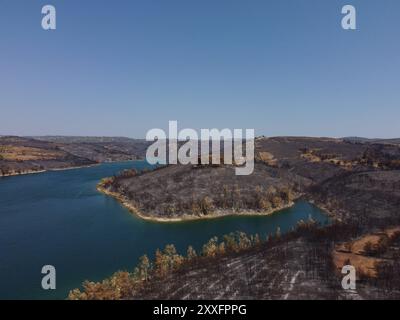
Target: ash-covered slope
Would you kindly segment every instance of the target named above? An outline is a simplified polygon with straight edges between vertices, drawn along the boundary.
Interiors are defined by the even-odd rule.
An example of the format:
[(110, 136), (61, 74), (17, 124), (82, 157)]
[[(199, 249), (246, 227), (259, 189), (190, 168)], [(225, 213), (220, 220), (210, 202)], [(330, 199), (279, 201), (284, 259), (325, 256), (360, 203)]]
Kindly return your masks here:
[(103, 182), (100, 188), (119, 198), (126, 205), (144, 217), (153, 218), (172, 219), (186, 217), (201, 217), (228, 214), (253, 213), (267, 214), (291, 204), (292, 200), (302, 195), (328, 210), (339, 219), (350, 218), (362, 221), (362, 217), (382, 219), (385, 225), (386, 219), (399, 217), (398, 173), (400, 169), (400, 146), (386, 144), (352, 143), (340, 139), (296, 137), (256, 138), (256, 160), (254, 172), (248, 176), (235, 176), (234, 166), (224, 165), (213, 166), (173, 165), (140, 174), (128, 172)]
[(188, 299), (197, 300), (205, 299), (216, 300), (224, 299), (229, 300), (241, 299), (252, 300), (323, 299), (337, 299), (340, 295), (340, 285), (331, 269), (329, 255), (315, 244), (310, 243), (300, 238), (295, 240), (285, 241), (272, 246), (250, 250), (246, 252), (208, 259), (199, 260), (162, 279), (154, 279), (133, 295), (132, 299), (156, 299), (160, 300), (169, 299), (184, 300)]
[(138, 174), (129, 172), (105, 181), (100, 185), (101, 189), (118, 197), (129, 207), (143, 217), (173, 219), (196, 217), (218, 216), (229, 214), (253, 214), (262, 213), (266, 214), (285, 207), (291, 205), (293, 200), (299, 195), (295, 182), (295, 177), (288, 172), (267, 166), (262, 163), (256, 163), (253, 174), (248, 176), (235, 176), (235, 167), (228, 165), (211, 166), (183, 165), (173, 165), (157, 169), (153, 171)]

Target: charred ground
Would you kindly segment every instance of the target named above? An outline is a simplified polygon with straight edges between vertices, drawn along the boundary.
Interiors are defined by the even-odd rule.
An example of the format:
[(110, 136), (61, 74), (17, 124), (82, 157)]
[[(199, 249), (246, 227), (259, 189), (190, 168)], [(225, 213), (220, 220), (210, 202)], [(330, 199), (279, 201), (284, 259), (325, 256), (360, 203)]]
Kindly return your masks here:
[[(325, 138), (278, 137), (274, 138), (257, 138), (256, 143), (256, 163), (253, 175), (246, 177), (235, 176), (233, 166), (166, 166), (150, 172), (127, 172), (102, 182), (101, 188), (121, 197), (126, 204), (148, 216), (172, 218), (188, 212), (192, 215), (203, 216), (216, 211), (236, 212), (247, 211), (266, 213), (265, 208), (277, 209), (276, 203), (286, 204), (300, 195), (327, 210), (334, 220), (331, 226), (321, 228), (312, 223), (301, 222), (296, 230), (283, 236), (279, 234), (260, 240), (258, 236), (248, 237), (241, 233), (218, 239), (214, 238), (204, 245), (201, 253), (197, 255), (189, 248), (186, 257), (179, 255), (173, 246), (167, 246), (163, 251), (157, 250), (154, 263), (144, 255), (134, 273), (119, 272), (100, 283), (85, 282), (83, 291), (75, 290), (70, 293), (69, 299), (384, 299), (400, 299), (400, 216), (398, 210), (400, 206), (400, 170), (399, 166), (400, 150), (398, 144), (365, 142)], [(345, 291), (341, 285), (341, 267), (346, 264), (355, 265), (357, 272), (357, 290)]]
[(337, 219), (361, 222), (365, 225), (374, 225), (382, 219), (382, 225), (386, 225), (389, 221), (397, 219), (400, 202), (400, 147), (395, 144), (385, 144), (350, 142), (342, 139), (296, 137), (278, 137), (274, 138), (256, 138), (256, 160), (254, 173), (248, 176), (236, 176), (232, 165), (176, 165), (168, 166), (149, 172), (140, 172), (128, 171), (103, 182), (102, 188), (122, 197), (125, 204), (149, 217), (175, 218), (185, 215), (201, 216), (232, 213), (268, 213), (291, 204), (294, 199), (303, 197), (323, 207)]

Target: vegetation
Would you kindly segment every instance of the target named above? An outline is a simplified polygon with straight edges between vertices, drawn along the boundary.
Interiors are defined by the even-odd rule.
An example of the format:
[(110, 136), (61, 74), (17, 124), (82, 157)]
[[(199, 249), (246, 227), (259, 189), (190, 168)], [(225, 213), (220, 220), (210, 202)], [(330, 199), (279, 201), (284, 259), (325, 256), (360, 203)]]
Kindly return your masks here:
[[(193, 247), (189, 246), (187, 250), (186, 256), (180, 255), (173, 244), (166, 245), (163, 250), (157, 249), (154, 256), (154, 261), (150, 261), (147, 255), (140, 257), (138, 265), (135, 267), (133, 272), (121, 271), (117, 272), (107, 279), (97, 283), (93, 282), (85, 281), (82, 286), (82, 290), (78, 289), (71, 290), (67, 299), (74, 300), (111, 300), (126, 299), (132, 297), (133, 293), (147, 285), (147, 283), (155, 280), (164, 278), (183, 267), (192, 264), (199, 260), (210, 259), (234, 253), (236, 254), (246, 250), (257, 248), (263, 244), (277, 240), (280, 235), (279, 227), (275, 237), (269, 236), (263, 241), (258, 234), (252, 235), (248, 235), (243, 232), (233, 232), (223, 236), (221, 242), (217, 237), (213, 237), (202, 246), (201, 254), (199, 256)], [(301, 221), (298, 226), (298, 230), (302, 230), (316, 224), (312, 221), (305, 222)]]
[[(282, 208), (291, 204), (294, 199), (298, 196), (293, 187), (283, 186), (267, 186), (259, 185), (247, 187), (246, 185), (232, 184), (224, 184), (221, 188), (216, 186), (215, 191), (211, 185), (206, 194), (198, 194), (194, 191), (190, 194), (179, 195), (173, 191), (153, 192), (148, 188), (129, 191), (130, 186), (136, 187), (141, 184), (131, 185), (129, 181), (133, 178), (147, 178), (146, 172), (137, 172), (134, 170), (126, 170), (111, 178), (103, 179), (100, 184), (105, 188), (122, 195), (130, 201), (135, 204), (135, 206), (148, 215), (152, 215), (170, 217), (176, 217), (181, 215), (204, 216), (215, 214), (215, 212), (233, 212), (250, 211), (264, 213), (268, 213)], [(162, 196), (165, 198), (159, 203), (156, 198)], [(176, 185), (175, 181), (170, 185)], [(183, 187), (179, 190), (184, 190)]]

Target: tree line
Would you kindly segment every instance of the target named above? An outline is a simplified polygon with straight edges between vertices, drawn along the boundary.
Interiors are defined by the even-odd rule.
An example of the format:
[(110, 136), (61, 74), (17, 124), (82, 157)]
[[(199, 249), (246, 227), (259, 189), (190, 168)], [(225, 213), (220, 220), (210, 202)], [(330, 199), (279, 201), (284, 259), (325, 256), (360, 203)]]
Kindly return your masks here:
[[(263, 241), (258, 234), (252, 235), (248, 235), (243, 232), (233, 232), (223, 236), (219, 242), (218, 237), (213, 237), (203, 245), (199, 253), (191, 246), (187, 247), (186, 255), (179, 254), (173, 244), (167, 244), (163, 250), (157, 249), (153, 261), (146, 254), (140, 257), (138, 264), (132, 272), (124, 271), (119, 271), (115, 273), (110, 277), (100, 282), (85, 281), (82, 286), (82, 289), (75, 289), (71, 291), (68, 296), (68, 300), (114, 300), (127, 299), (133, 296), (133, 293), (141, 289), (148, 283), (155, 279), (160, 279), (166, 277), (186, 265), (193, 263), (199, 259), (211, 259), (225, 255), (229, 253), (238, 253), (250, 249), (258, 247), (265, 243), (280, 239), (281, 235), (281, 230), (277, 227), (276, 234), (267, 236)], [(299, 227), (306, 223), (300, 222)]]

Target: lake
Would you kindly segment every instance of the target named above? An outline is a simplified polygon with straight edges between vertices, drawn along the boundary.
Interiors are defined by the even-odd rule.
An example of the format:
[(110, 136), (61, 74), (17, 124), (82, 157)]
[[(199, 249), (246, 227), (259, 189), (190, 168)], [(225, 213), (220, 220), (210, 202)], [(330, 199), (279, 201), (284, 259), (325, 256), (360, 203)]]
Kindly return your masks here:
[[(233, 216), (210, 220), (170, 223), (158, 223), (141, 220), (132, 214), (115, 200), (98, 192), (95, 187), (101, 178), (113, 175), (124, 169), (133, 168), (142, 169), (150, 166), (143, 161), (108, 163), (93, 167), (61, 171), (51, 171), (39, 174), (0, 178), (0, 299), (65, 299), (71, 289), (78, 287), (87, 279), (95, 281), (103, 279), (119, 269), (132, 271), (139, 257), (145, 253), (152, 255), (157, 248), (161, 248), (172, 242), (181, 253), (185, 253), (188, 245), (192, 245), (197, 249), (210, 238), (215, 235), (219, 236), (238, 230), (251, 234), (258, 233), (264, 237), (280, 227), (282, 232), (287, 231), (301, 219), (306, 220), (309, 216), (325, 225), (330, 220), (321, 210), (304, 201), (298, 201), (295, 206), (270, 216)], [(45, 291), (41, 287), (41, 270), (44, 265), (54, 265), (57, 273), (57, 289)]]

